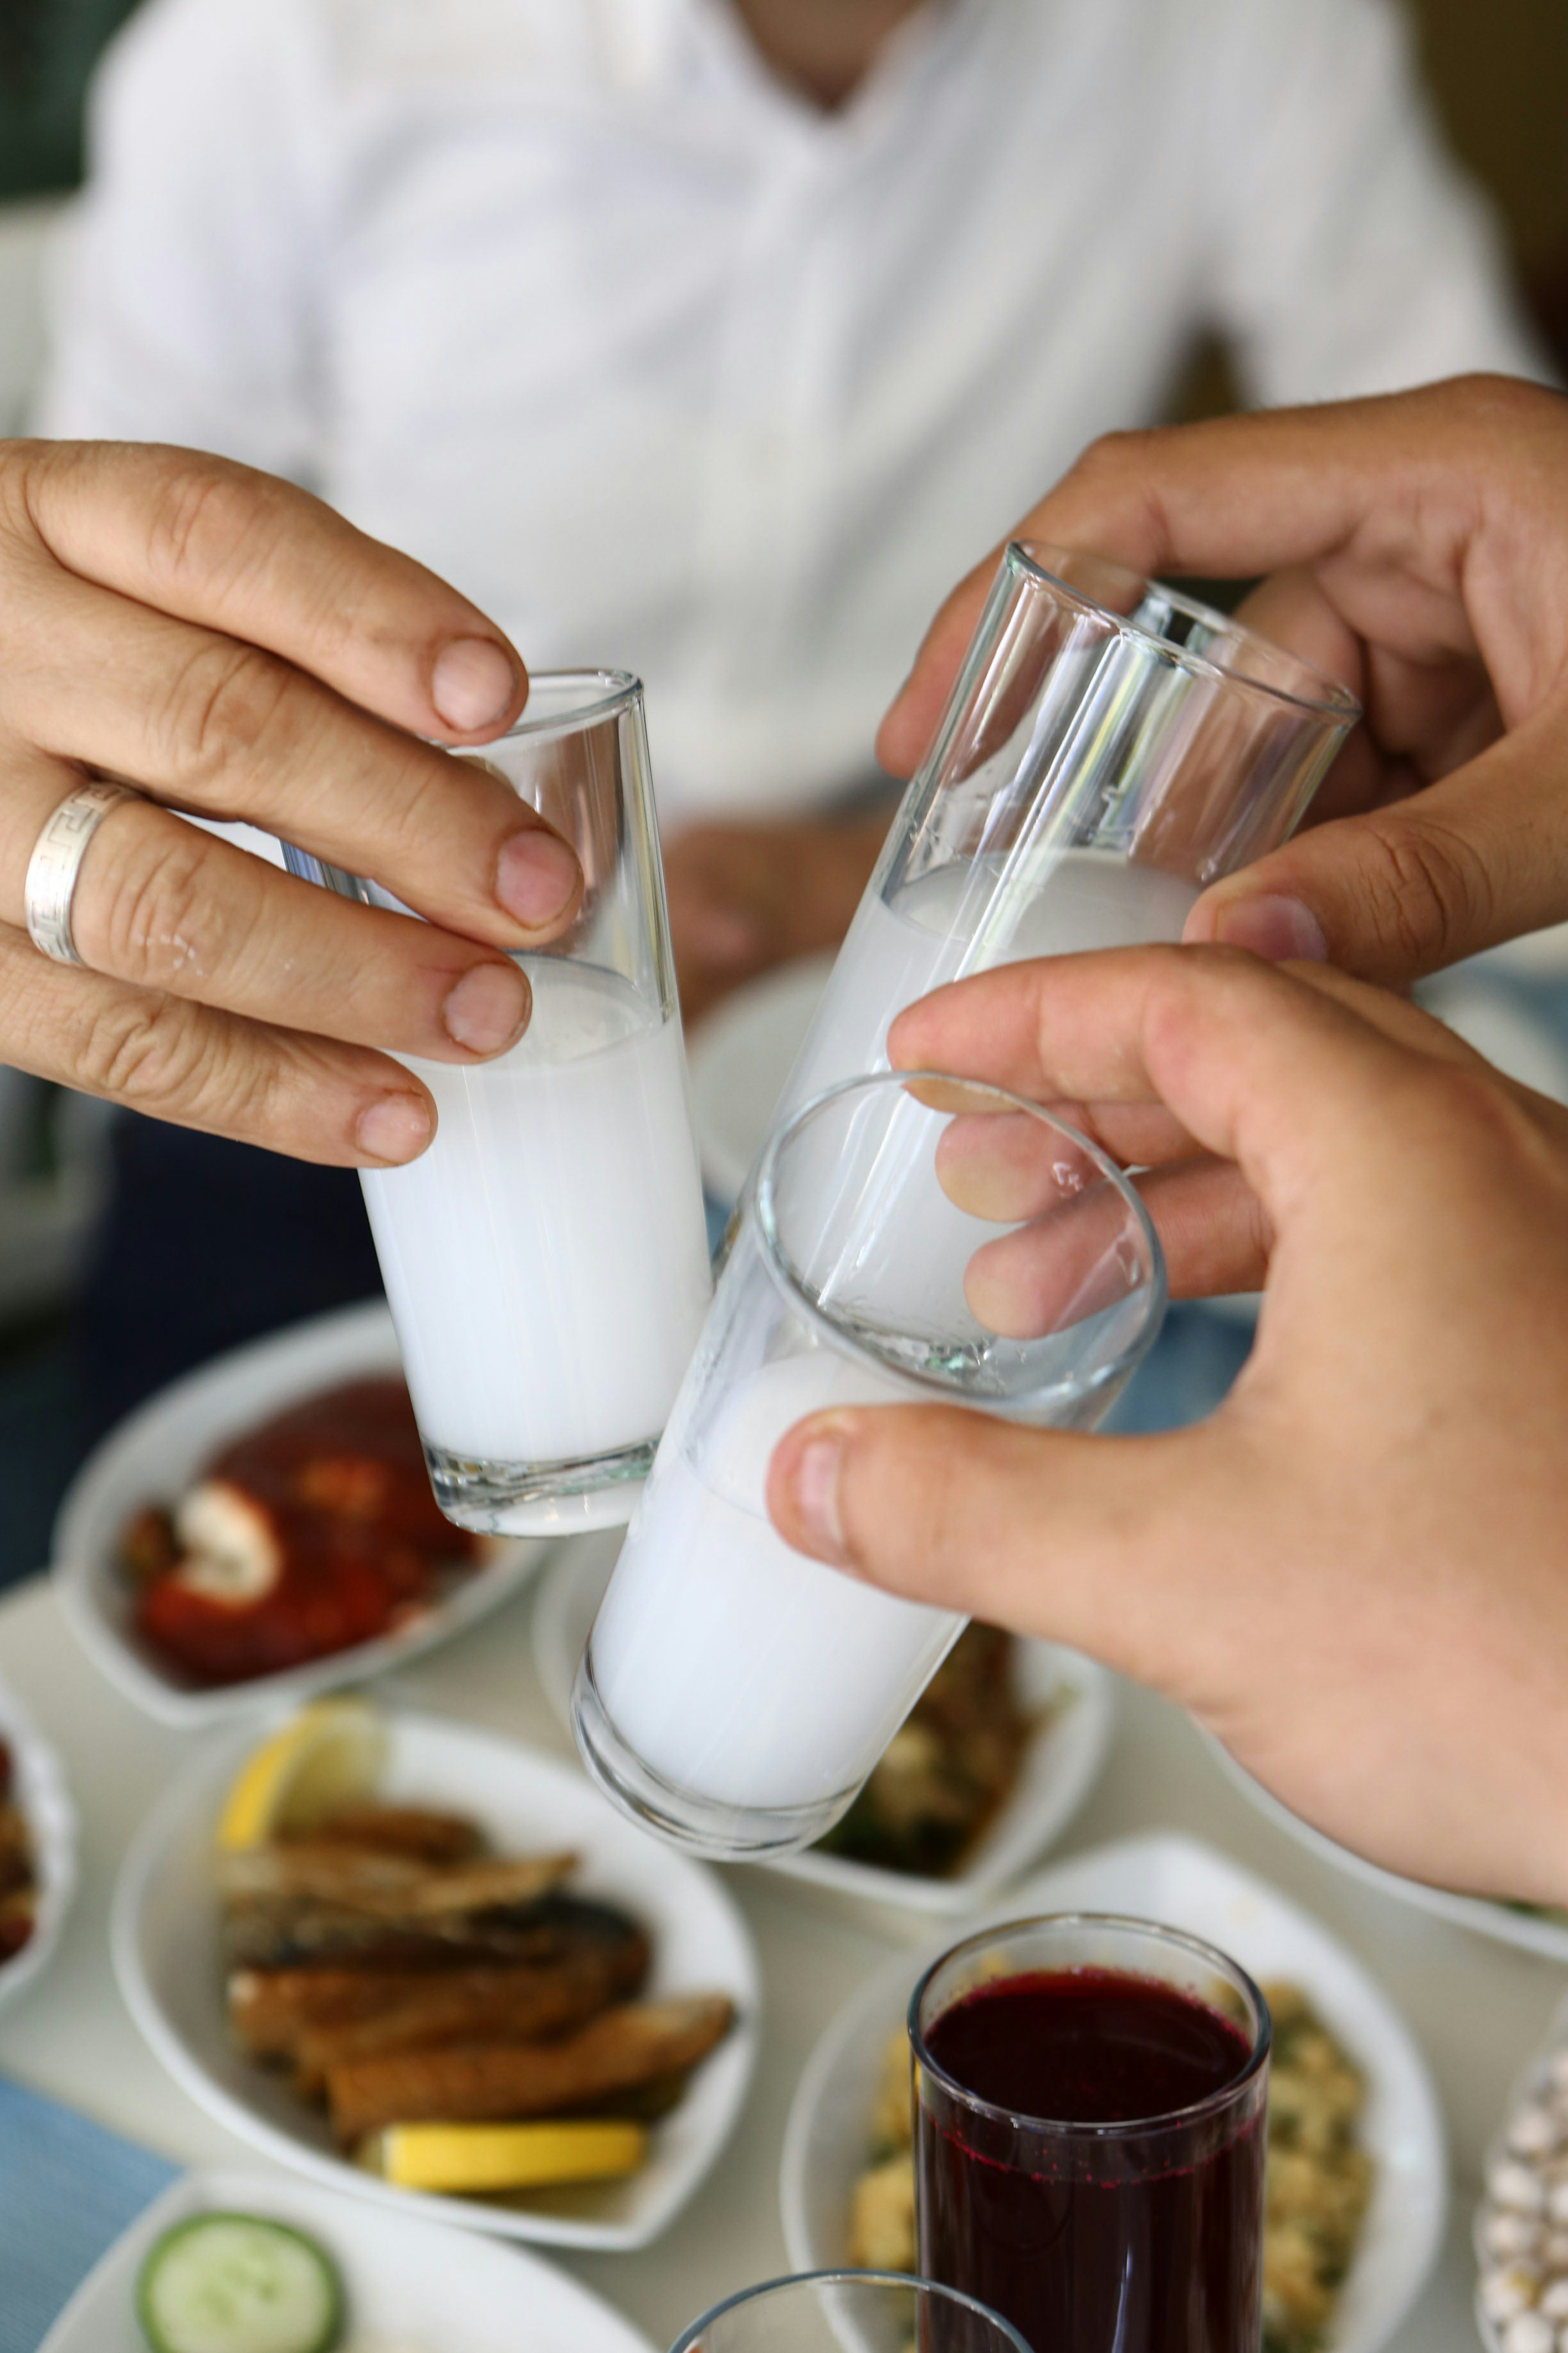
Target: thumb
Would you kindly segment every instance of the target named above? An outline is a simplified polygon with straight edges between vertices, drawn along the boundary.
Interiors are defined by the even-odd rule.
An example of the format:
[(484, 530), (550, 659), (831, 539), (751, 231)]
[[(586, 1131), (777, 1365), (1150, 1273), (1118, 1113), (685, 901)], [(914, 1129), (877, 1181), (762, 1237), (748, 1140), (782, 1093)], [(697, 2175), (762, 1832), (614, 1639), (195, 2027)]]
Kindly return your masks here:
[[(785, 1433), (773, 1454), (766, 1491), (770, 1517), (788, 1544), (897, 1596), (968, 1614), (1086, 1651), (1124, 1672), (1183, 1696), (1190, 1680), (1184, 1650), (1204, 1604), (1192, 1581), (1250, 1548), (1222, 1541), (1249, 1482), (1225, 1476), (1231, 1443), (1216, 1423), (1151, 1437), (1122, 1438), (1026, 1429), (971, 1409), (916, 1406), (833, 1410), (810, 1417)], [(1191, 1578), (1171, 1574), (1173, 1531), (1205, 1529)]]
[(1441, 781), (1388, 807), (1318, 827), (1205, 892), (1188, 915), (1184, 939), (1245, 948), (1269, 960), (1327, 960), (1359, 977), (1394, 987), (1510, 937), (1568, 919), (1568, 751), (1559, 699), (1553, 698), (1510, 734)]

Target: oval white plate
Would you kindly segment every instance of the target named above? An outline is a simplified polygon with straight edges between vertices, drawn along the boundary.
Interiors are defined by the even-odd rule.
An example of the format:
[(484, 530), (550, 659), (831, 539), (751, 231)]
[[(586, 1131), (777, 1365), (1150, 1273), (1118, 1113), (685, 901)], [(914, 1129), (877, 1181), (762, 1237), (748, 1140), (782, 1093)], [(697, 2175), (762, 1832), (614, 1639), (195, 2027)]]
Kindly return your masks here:
[(39, 1894), (33, 1934), (13, 1959), (0, 1966), (0, 2009), (11, 2004), (42, 1974), (52, 1957), (76, 1891), (78, 1856), (78, 1820), (62, 1766), (54, 1749), (39, 1736), (23, 1706), (7, 1687), (0, 1683), (0, 1737), (10, 1746), (15, 1774), (15, 1796), (28, 1827)]
[(231, 2046), (225, 2023), (217, 1893), (211, 1861), (217, 1818), (234, 1773), (255, 1736), (253, 1730), (205, 1749), (160, 1800), (128, 1852), (114, 1900), (110, 1941), (117, 1977), (136, 2022), (170, 2073), (213, 2115), (265, 2154), (322, 2182), (405, 2211), (424, 2211), (476, 2230), (584, 2248), (628, 2249), (647, 2244), (668, 2224), (719, 2154), (742, 2104), (756, 2053), (761, 1985), (750, 1932), (716, 1874), (646, 1837), (615, 1812), (573, 1768), (499, 1736), (432, 1717), (388, 1710), (390, 1750), (383, 1788), (391, 1800), (450, 1807), (479, 1820), (501, 1852), (573, 1849), (582, 1859), (572, 1888), (622, 1905), (647, 1924), (655, 1947), (650, 1994), (724, 1991), (737, 2006), (736, 2028), (696, 2073), (683, 2101), (654, 2131), (648, 2164), (631, 2180), (542, 2191), (518, 2209), (398, 2189), (359, 2169), (336, 2151), (325, 2116), (296, 2101), (281, 2076), (251, 2065)]
[(703, 1180), (711, 1198), (728, 1206), (737, 1199), (771, 1125), (773, 1114), (825, 989), (836, 957), (826, 954), (794, 960), (738, 988), (693, 1029), (687, 1042), (694, 1120)]
[[(1441, 2246), (1447, 2199), (1447, 2156), (1440, 2110), (1422, 2056), (1399, 2015), (1352, 1956), (1309, 1915), (1216, 1852), (1182, 1836), (1159, 1834), (1122, 1841), (1075, 1857), (1030, 1878), (988, 1915), (996, 1922), (1047, 1912), (1085, 1909), (1149, 1918), (1206, 1937), (1259, 1978), (1284, 1977), (1300, 1985), (1367, 2075), (1368, 2097), (1362, 2135), (1376, 2163), (1376, 2186), (1354, 2263), (1342, 2289), (1324, 2353), (1372, 2353), (1390, 2337), (1419, 2294)], [(781, 2168), (782, 2221), (791, 2263), (803, 2270), (843, 2263), (852, 2184), (868, 2161), (869, 2120), (887, 2038), (901, 2025), (922, 1962), (902, 1956), (875, 1975), (831, 2024), (804, 2070), (786, 2128)]]
[(1562, 1961), (1568, 1961), (1568, 1922), (1516, 1910), (1500, 1902), (1445, 1890), (1396, 1874), (1347, 1849), (1290, 1810), (1242, 1767), (1215, 1737), (1205, 1734), (1213, 1753), (1223, 1770), (1258, 1811), (1313, 1853), (1391, 1896), (1491, 1938)]
[[(1052, 1694), (1070, 1693), (1030, 1741), (1017, 1786), (961, 1873), (942, 1877), (915, 1876), (813, 1851), (775, 1859), (760, 1865), (860, 1903), (940, 1917), (969, 1912), (1024, 1871), (1058, 1838), (1093, 1787), (1103, 1766), (1114, 1723), (1114, 1682), (1105, 1670), (1079, 1654), (1042, 1642), (1024, 1641), (1019, 1646), (1020, 1681), (1025, 1699), (1037, 1706)], [(550, 1703), (568, 1729), (572, 1684), (624, 1535), (618, 1531), (567, 1541), (543, 1575), (533, 1605), (532, 1635), (535, 1663)]]
[(219, 1357), (166, 1387), (127, 1418), (93, 1451), (66, 1494), (55, 1526), (53, 1578), (68, 1622), (94, 1662), (132, 1700), (159, 1720), (183, 1728), (206, 1725), (365, 1677), (402, 1663), (488, 1614), (530, 1577), (552, 1547), (546, 1543), (510, 1542), (489, 1563), (473, 1570), (419, 1620), (398, 1632), (279, 1672), (211, 1690), (192, 1687), (134, 1634), (131, 1591), (115, 1563), (116, 1547), (125, 1522), (139, 1507), (173, 1503), (224, 1443), (300, 1398), (360, 1375), (401, 1372), (401, 1361), (389, 1312), (382, 1302), (371, 1302), (303, 1323)]
[(315, 2238), (336, 2262), (346, 2288), (349, 2321), (341, 2353), (371, 2353), (378, 2346), (424, 2353), (512, 2353), (524, 2342), (530, 2353), (654, 2353), (649, 2342), (608, 2305), (543, 2261), (407, 2214), (394, 2216), (364, 2203), (272, 2175), (203, 2170), (186, 2175), (169, 2188), (100, 2259), (52, 2327), (38, 2353), (148, 2353), (132, 2306), (140, 2264), (161, 2232), (198, 2213), (219, 2211), (246, 2212), (284, 2222)]

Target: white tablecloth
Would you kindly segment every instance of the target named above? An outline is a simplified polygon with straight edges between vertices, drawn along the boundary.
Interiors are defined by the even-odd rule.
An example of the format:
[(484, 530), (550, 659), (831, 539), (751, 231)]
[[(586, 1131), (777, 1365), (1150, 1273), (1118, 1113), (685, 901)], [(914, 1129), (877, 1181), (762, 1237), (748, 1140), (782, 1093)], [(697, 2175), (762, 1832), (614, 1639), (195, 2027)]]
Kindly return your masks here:
[[(1129, 1688), (1109, 1769), (1062, 1846), (1065, 1852), (1150, 1827), (1181, 1828), (1221, 1848), (1310, 1908), (1356, 1951), (1403, 2010), (1431, 2062), (1447, 2117), (1456, 2168), (1455, 2205), (1443, 2266), (1395, 2343), (1397, 2353), (1474, 2353), (1468, 2214), (1484, 2150), (1514, 2074), (1543, 2031), (1565, 1985), (1563, 1968), (1436, 1920), (1333, 1870), (1256, 1814), (1223, 1776), (1186, 1719), (1159, 1701)], [(65, 1758), (84, 1821), (83, 1884), (49, 1976), (0, 2022), (0, 2069), (182, 2161), (259, 2163), (167, 2079), (130, 2021), (110, 1975), (107, 1917), (119, 1859), (151, 1802), (188, 1753), (188, 1738), (153, 1725), (107, 1686), (77, 1649), (47, 1588), (36, 1581), (0, 1603), (0, 1674), (20, 1693)], [(738, 2287), (787, 2271), (777, 2205), (777, 2158), (791, 2095), (807, 2052), (837, 2009), (889, 1953), (886, 1938), (821, 1909), (795, 1883), (751, 1870), (734, 1880), (760, 1947), (767, 2001), (763, 2058), (734, 2143), (664, 2240), (638, 2254), (558, 2257), (664, 2346), (706, 2305)], [(559, 1751), (568, 1748), (537, 1683), (527, 1641), (531, 1595), (528, 1594), (399, 1679), (411, 1699)]]

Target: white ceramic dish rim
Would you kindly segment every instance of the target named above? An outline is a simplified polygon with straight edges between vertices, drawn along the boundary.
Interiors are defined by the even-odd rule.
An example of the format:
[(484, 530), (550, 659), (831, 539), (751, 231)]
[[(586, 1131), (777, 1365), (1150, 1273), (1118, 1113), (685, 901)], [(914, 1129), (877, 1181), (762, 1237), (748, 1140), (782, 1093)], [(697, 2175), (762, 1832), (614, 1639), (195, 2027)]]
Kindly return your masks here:
[(23, 1704), (7, 1685), (0, 1682), (0, 1736), (10, 1745), (15, 1770), (15, 1793), (30, 1834), (39, 1892), (32, 1936), (13, 1959), (0, 1967), (0, 2010), (16, 2001), (45, 1972), (57, 1948), (76, 1893), (79, 1853), (79, 1819), (63, 1765), (53, 1746), (38, 1733)]
[[(391, 2231), (399, 2221), (341, 2193), (276, 2173), (252, 2174), (235, 2168), (197, 2168), (179, 2177), (106, 2249), (52, 2324), (37, 2353), (85, 2353), (103, 2341), (97, 2331), (105, 2297), (123, 2293), (129, 2305), (136, 2274), (147, 2252), (164, 2231), (196, 2212), (227, 2211), (287, 2221), (330, 2242), (339, 2210), (351, 2210), (357, 2228), (368, 2215)], [(614, 2306), (546, 2260), (514, 2245), (497, 2245), (490, 2251), (497, 2258), (498, 2291), (504, 2279), (510, 2312), (505, 2319), (498, 2313), (495, 2353), (507, 2353), (516, 2338), (518, 2296), (531, 2284), (552, 2295), (579, 2324), (574, 2333), (583, 2353), (656, 2353), (656, 2348)], [(473, 2262), (473, 2234), (454, 2232), (448, 2225), (421, 2216), (421, 2230), (450, 2245), (442, 2250), (452, 2262)], [(349, 2281), (352, 2329), (353, 2283)]]
[[(163, 1453), (195, 1402), (216, 1390), (234, 1393), (235, 1409), (199, 1450), (204, 1457), (228, 1437), (318, 1388), (356, 1374), (401, 1369), (395, 1335), (385, 1302), (374, 1300), (294, 1324), (219, 1356), (164, 1387), (109, 1431), (79, 1471), (60, 1507), (54, 1531), (52, 1579), (71, 1630), (95, 1665), (124, 1695), (159, 1721), (179, 1728), (206, 1728), (403, 1665), (491, 1612), (532, 1577), (557, 1539), (523, 1540), (456, 1586), (415, 1626), (291, 1669), (208, 1691), (183, 1686), (135, 1645), (126, 1628), (129, 1604), (116, 1615), (108, 1599), (117, 1575), (93, 1525), (103, 1518), (106, 1497), (142, 1460)], [(184, 1472), (158, 1472), (152, 1461), (134, 1479), (145, 1500), (169, 1500)], [(117, 1513), (134, 1507), (127, 1498), (114, 1507)]]
[[(110, 1956), (117, 1982), (138, 2029), (167, 2072), (209, 2115), (290, 2172), (349, 2195), (492, 2235), (588, 2251), (624, 2252), (644, 2247), (661, 2234), (705, 2178), (733, 2130), (748, 2095), (760, 2045), (763, 1997), (759, 1962), (749, 1927), (723, 1882), (710, 1867), (665, 1849), (655, 1850), (663, 1871), (699, 1887), (728, 1927), (737, 1964), (732, 1979), (713, 1985), (735, 2000), (737, 2021), (715, 2063), (728, 2059), (731, 2087), (713, 2116), (708, 2138), (640, 2213), (619, 2224), (513, 2210), (392, 2187), (273, 2124), (213, 2078), (170, 2021), (142, 1964), (139, 1936), (153, 1879), (188, 1817), (216, 1796), (258, 1734), (247, 1726), (240, 1736), (207, 1743), (163, 1792), (127, 1849), (114, 1892), (110, 1922)], [(509, 1753), (536, 1782), (560, 1789), (577, 1807), (587, 1790), (586, 1779), (562, 1760), (496, 1733), (415, 1709), (389, 1705), (384, 1710), (393, 1739), (401, 1725)], [(605, 1834), (620, 1846), (641, 1837), (607, 1807), (600, 1806)]]
[[(1354, 1956), (1309, 1913), (1215, 1849), (1182, 1833), (1142, 1833), (1063, 1859), (1009, 1891), (1005, 1903), (988, 1905), (963, 1927), (963, 1935), (1041, 1911), (1079, 1908), (1080, 1898), (1070, 1891), (1072, 1875), (1116, 1863), (1156, 1869), (1159, 1860), (1193, 1860), (1229, 1879), (1237, 1890), (1265, 1898), (1279, 1918), (1305, 1925), (1356, 1981), (1361, 2000), (1396, 2058), (1411, 2105), (1419, 2114), (1426, 2191), (1424, 2224), (1409, 2240), (1403, 2289), (1383, 2316), (1379, 2327), (1355, 2337), (1329, 2337), (1324, 2353), (1376, 2353), (1401, 2325), (1425, 2286), (1443, 2245), (1447, 2200), (1447, 2143), (1440, 2106), (1424, 2058), (1400, 2015)], [(933, 1943), (928, 1954), (901, 1955), (879, 1968), (839, 2010), (811, 2052), (800, 2078), (786, 2124), (780, 2161), (780, 2204), (786, 2249), (793, 2267), (807, 2271), (831, 2262), (833, 2253), (815, 2242), (805, 2203), (816, 2115), (849, 2050), (885, 2040), (890, 2015), (895, 2022), (924, 1967), (944, 1948)], [(1356, 2054), (1371, 2074), (1388, 2074), (1390, 2063), (1359, 2048)]]
[(1568, 1961), (1568, 1925), (1514, 1912), (1501, 1903), (1445, 1890), (1394, 1873), (1344, 1847), (1296, 1814), (1246, 1770), (1212, 1734), (1204, 1735), (1225, 1773), (1258, 1810), (1310, 1852), (1351, 1875), (1393, 1897), (1487, 1936), (1560, 1961)]
[[(1041, 1697), (1048, 1688), (1068, 1685), (1072, 1696), (1031, 1739), (1028, 1777), (1037, 1776), (1042, 1786), (1016, 1789), (962, 1874), (941, 1878), (910, 1874), (814, 1852), (767, 1859), (755, 1866), (866, 1903), (938, 1918), (959, 1915), (999, 1891), (1049, 1849), (1087, 1799), (1103, 1769), (1116, 1719), (1116, 1683), (1110, 1672), (1081, 1654), (1041, 1641), (1024, 1643), (1030, 1683)], [(604, 1556), (588, 1555), (582, 1539), (564, 1545), (542, 1575), (534, 1600), (531, 1633), (535, 1665), (550, 1704), (564, 1729), (570, 1730), (569, 1698), (580, 1652), (576, 1644), (582, 1590)]]

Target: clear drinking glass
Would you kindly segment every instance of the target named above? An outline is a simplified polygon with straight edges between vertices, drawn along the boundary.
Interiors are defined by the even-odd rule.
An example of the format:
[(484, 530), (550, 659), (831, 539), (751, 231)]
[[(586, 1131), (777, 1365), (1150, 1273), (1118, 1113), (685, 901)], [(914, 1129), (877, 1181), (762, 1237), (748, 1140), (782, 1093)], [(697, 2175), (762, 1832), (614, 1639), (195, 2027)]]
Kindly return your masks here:
[(1033, 956), (1176, 939), (1200, 890), (1277, 846), (1295, 828), (1360, 708), (1345, 689), (1310, 665), (1189, 597), (1098, 557), (1016, 542), (1008, 547), (929, 754), (912, 780), (843, 947), (781, 1103), (781, 1117), (834, 1082), (885, 1064), (886, 1030), (896, 1013), (934, 987), (971, 972)]
[[(440, 1117), (435, 1142), (410, 1166), (361, 1177), (435, 1493), (447, 1515), (468, 1528), (506, 1534), (570, 1533), (628, 1519), (702, 1322), (711, 1286), (639, 681), (625, 672), (587, 670), (534, 676), (524, 717), (507, 735), (469, 754), (506, 779), (576, 849), (587, 884), (581, 914), (560, 940), (516, 957), (534, 993), (527, 1032), (504, 1056), (470, 1067), (401, 1056), (432, 1092)], [(289, 850), (290, 868), (371, 903), (399, 906), (384, 890)]]
[(771, 1526), (763, 1495), (774, 1444), (802, 1415), (835, 1405), (939, 1401), (1047, 1427), (1091, 1429), (1109, 1409), (1156, 1334), (1166, 1297), (1161, 1251), (1140, 1198), (1111, 1162), (1061, 1121), (1013, 1095), (959, 1080), (884, 1073), (829, 1090), (773, 1136), (756, 1171), (752, 1198), (589, 1641), (574, 1695), (574, 1727), (587, 1767), (621, 1808), (671, 1841), (733, 1859), (809, 1845), (843, 1813), (963, 1626), (959, 1615), (892, 1598), (793, 1550)]
[(690, 2325), (677, 2341), (671, 2353), (1032, 2353), (1014, 2327), (967, 2296), (938, 2284), (897, 2274), (847, 2270), (795, 2275), (754, 2286), (721, 2303)]
[(1072, 2347), (1075, 2353), (1256, 2353), (1260, 2341), (1266, 2101), (1270, 2025), (1262, 1993), (1237, 1963), (1201, 1941), (1154, 1924), (1091, 1915), (1057, 1915), (984, 1931), (954, 1947), (924, 1974), (910, 2000), (921, 2271), (994, 2306), (1036, 2347)]

